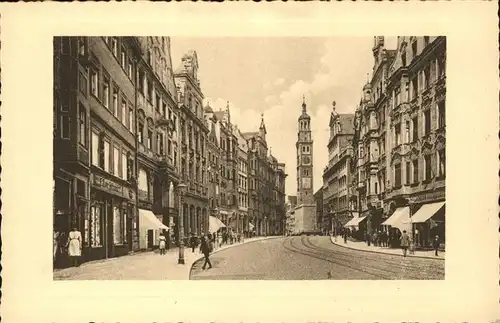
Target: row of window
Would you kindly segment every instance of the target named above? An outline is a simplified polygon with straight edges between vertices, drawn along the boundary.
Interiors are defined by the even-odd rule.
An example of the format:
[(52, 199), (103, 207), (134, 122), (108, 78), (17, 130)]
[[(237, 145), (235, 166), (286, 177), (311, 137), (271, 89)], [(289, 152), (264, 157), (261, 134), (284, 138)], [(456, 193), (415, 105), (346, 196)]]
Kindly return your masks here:
[(124, 180), (128, 180), (132, 174), (133, 163), (128, 159), (130, 158), (129, 153), (125, 148), (119, 146), (116, 142), (112, 142), (104, 136), (92, 131), (92, 152), (91, 156), (92, 160), (92, 165), (96, 166), (111, 174)]
[(247, 208), (249, 207), (248, 198), (248, 194), (244, 193), (238, 193), (239, 206)]
[[(434, 154), (424, 155), (424, 166), (423, 181), (430, 181), (433, 177), (443, 178), (445, 175), (445, 149), (442, 149)], [(405, 185), (415, 184), (419, 182), (419, 160), (417, 159), (415, 160), (406, 162), (405, 169)], [(394, 183), (395, 187), (400, 187), (402, 184), (402, 167), (401, 163), (394, 165)], [(432, 164), (434, 158), (436, 162), (436, 166), (437, 173), (435, 173)]]

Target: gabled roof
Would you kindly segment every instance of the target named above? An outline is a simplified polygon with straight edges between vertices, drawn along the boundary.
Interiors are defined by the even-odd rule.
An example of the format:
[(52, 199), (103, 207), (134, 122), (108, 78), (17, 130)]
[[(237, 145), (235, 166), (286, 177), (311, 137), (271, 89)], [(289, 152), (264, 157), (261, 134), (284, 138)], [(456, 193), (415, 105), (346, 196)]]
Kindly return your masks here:
[(257, 137), (259, 134), (259, 132), (245, 132), (241, 134), (243, 135), (243, 137), (248, 140), (249, 139), (255, 137)]

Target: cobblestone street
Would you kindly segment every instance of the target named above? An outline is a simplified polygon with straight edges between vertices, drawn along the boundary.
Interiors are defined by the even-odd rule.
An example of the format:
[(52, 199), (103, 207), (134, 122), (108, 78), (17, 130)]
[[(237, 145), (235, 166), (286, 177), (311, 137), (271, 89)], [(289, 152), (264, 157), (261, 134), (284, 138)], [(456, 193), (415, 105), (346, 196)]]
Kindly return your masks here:
[(380, 254), (354, 250), (332, 244), (329, 237), (321, 237), (317, 236), (309, 237), (301, 236), (276, 239), (244, 245), (219, 252), (212, 256), (213, 268), (205, 271), (201, 269), (202, 262), (196, 262), (191, 272), (191, 279), (209, 279), (230, 280), (261, 279), (272, 280), (335, 279), (339, 280), (348, 279), (401, 279), (408, 280), (431, 279), (444, 279), (444, 261), (439, 259), (428, 259), (412, 257), (404, 258), (398, 255)]

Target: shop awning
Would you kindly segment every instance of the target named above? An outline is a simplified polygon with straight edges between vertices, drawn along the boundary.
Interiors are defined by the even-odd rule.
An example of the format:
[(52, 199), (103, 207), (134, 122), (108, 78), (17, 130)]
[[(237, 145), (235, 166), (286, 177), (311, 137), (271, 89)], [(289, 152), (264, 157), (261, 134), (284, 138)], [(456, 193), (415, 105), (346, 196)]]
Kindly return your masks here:
[(220, 228), (225, 227), (224, 223), (217, 218), (213, 216), (209, 216), (209, 232), (214, 233), (212, 232), (217, 232)]
[(383, 225), (392, 226), (390, 227), (398, 228), (401, 232), (405, 230), (409, 231), (411, 228), (410, 212), (409, 207), (400, 207), (402, 208), (397, 208), (395, 212), (385, 221), (381, 224)]
[(139, 209), (139, 225), (140, 229), (145, 229), (149, 230), (161, 229), (170, 230), (167, 226), (160, 222), (153, 212), (149, 210)]
[(445, 204), (445, 202), (438, 202), (436, 203), (425, 204), (411, 217), (411, 221), (414, 223), (424, 223), (440, 210)]
[(364, 216), (360, 217), (355, 217), (348, 221), (344, 226), (344, 227), (348, 228), (346, 227), (358, 226), (366, 217), (367, 216)]

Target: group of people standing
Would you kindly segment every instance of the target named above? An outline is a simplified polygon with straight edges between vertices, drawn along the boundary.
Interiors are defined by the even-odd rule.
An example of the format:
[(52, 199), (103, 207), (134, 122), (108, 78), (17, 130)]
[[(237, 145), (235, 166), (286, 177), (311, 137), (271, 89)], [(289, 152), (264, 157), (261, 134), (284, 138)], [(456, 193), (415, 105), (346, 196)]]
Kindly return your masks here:
[(75, 267), (80, 265), (80, 258), (82, 254), (82, 244), (83, 244), (81, 232), (74, 226), (71, 231), (67, 233), (63, 231), (58, 230), (54, 230), (53, 237), (53, 264), (60, 263), (69, 259), (70, 265), (75, 266)]
[[(389, 230), (388, 232), (379, 230), (371, 234), (366, 231), (364, 233), (364, 240), (369, 246), (373, 243), (374, 246), (382, 247), (401, 248), (403, 252), (403, 256), (406, 257), (408, 252), (413, 255), (416, 247), (414, 238), (408, 234), (406, 230), (402, 232), (398, 229), (394, 230)], [(340, 232), (346, 244), (349, 237), (359, 239), (359, 231), (352, 231), (348, 228), (343, 228)], [(438, 252), (441, 242), (439, 237), (437, 234), (432, 241), (432, 246), (435, 256), (438, 256)]]

